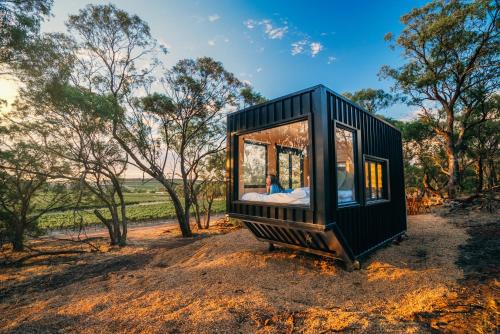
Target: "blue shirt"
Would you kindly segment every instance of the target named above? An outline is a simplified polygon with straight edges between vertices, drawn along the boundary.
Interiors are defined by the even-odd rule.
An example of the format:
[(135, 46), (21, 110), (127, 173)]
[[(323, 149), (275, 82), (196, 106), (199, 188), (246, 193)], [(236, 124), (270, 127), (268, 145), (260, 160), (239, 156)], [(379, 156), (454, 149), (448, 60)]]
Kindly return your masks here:
[(269, 194), (277, 193), (281, 193), (281, 191), (278, 185), (276, 184), (271, 184), (269, 191)]
[(282, 193), (290, 193), (294, 190), (292, 189), (281, 190), (279, 186), (277, 184), (273, 184), (270, 186), (269, 193), (267, 194)]

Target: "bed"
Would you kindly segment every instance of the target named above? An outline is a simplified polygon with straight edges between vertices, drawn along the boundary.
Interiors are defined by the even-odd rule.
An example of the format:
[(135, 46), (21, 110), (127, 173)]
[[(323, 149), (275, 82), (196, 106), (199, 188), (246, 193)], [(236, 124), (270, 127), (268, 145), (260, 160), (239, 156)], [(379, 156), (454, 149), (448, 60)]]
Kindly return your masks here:
[(310, 205), (310, 190), (308, 186), (303, 188), (298, 188), (289, 193), (277, 193), (271, 194), (252, 192), (244, 194), (241, 199), (244, 201), (262, 202), (275, 203), (291, 204), (302, 205)]

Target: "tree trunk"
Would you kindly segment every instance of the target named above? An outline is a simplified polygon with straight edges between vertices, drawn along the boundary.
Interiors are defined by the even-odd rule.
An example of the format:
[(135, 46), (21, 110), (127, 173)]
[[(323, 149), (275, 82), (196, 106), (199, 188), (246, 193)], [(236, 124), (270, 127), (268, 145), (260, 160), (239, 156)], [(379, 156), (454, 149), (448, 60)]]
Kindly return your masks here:
[(209, 199), (211, 200), (208, 200), (208, 206), (205, 213), (205, 224), (204, 228), (207, 229), (209, 228), (210, 224), (211, 214), (211, 210), (213, 202), (213, 199)]
[(127, 242), (127, 235), (128, 231), (127, 226), (128, 228), (128, 223), (126, 215), (126, 205), (123, 194), (121, 190), (121, 186), (117, 180), (114, 181), (116, 181), (115, 185), (117, 193), (119, 198), (120, 204), (121, 220), (122, 232), (120, 236), (119, 237), (119, 245), (121, 246), (125, 246)]
[(197, 199), (194, 199), (193, 202), (194, 215), (196, 223), (199, 229), (201, 229), (203, 228), (201, 222), (201, 215), (200, 206)]
[(114, 230), (112, 226), (96, 208), (94, 211), (93, 211), (97, 218), (107, 227), (110, 239), (111, 246), (112, 245), (114, 245), (114, 241), (116, 238)]
[(490, 190), (494, 188), (496, 186), (497, 180), (496, 168), (494, 159), (490, 159), (492, 158), (488, 159), (488, 183), (488, 187)]
[(172, 201), (176, 214), (179, 226), (183, 237), (191, 237), (192, 233), (189, 224), (189, 220), (186, 222), (184, 211), (181, 203), (178, 196), (172, 188), (168, 183), (169, 181), (164, 178), (163, 175), (157, 175), (153, 176), (162, 184), (169, 195)]
[(476, 193), (478, 194), (482, 192), (483, 188), (484, 181), (483, 174), (483, 158), (480, 156), (477, 161), (477, 167), (476, 165), (477, 170), (476, 170), (478, 178), (478, 181), (476, 189)]
[(121, 234), (120, 223), (116, 206), (112, 206), (110, 210), (111, 215), (112, 219), (112, 226), (114, 231), (114, 235), (115, 237), (113, 241), (112, 245), (120, 245)]
[(459, 183), (460, 174), (459, 173), (459, 163), (456, 151), (453, 143), (450, 137), (448, 140), (447, 154), (448, 156), (448, 168), (449, 176), (447, 188), (448, 192), (448, 199), (455, 199), (457, 195), (457, 187)]
[(13, 238), (12, 242), (13, 250), (17, 252), (23, 251), (24, 249), (24, 224), (20, 222), (17, 222), (15, 226)]
[(192, 233), (190, 223), (190, 210), (191, 204), (189, 198), (185, 198), (184, 205), (184, 223), (188, 233), (189, 233), (189, 236), (192, 236)]

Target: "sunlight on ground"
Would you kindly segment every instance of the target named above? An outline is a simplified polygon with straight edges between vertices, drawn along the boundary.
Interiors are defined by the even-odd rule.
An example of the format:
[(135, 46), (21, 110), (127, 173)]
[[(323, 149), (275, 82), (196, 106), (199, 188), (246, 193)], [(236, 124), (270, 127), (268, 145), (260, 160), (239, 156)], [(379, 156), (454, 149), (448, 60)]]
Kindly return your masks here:
[(168, 332), (172, 331), (205, 333), (214, 332), (256, 332), (260, 333), (293, 332), (316, 333), (326, 329), (333, 331), (395, 332), (414, 333), (422, 330), (414, 317), (432, 312), (451, 296), (457, 280), (463, 277), (462, 271), (456, 267), (457, 249), (467, 238), (465, 232), (432, 215), (410, 218), (409, 240), (380, 250), (364, 263), (362, 270), (349, 273), (341, 269), (332, 261), (282, 249), (269, 254), (266, 244), (255, 240), (247, 230), (238, 230), (230, 233), (192, 241), (173, 248), (170, 240), (181, 240), (171, 236), (164, 229), (131, 232), (130, 237), (134, 245), (125, 250), (117, 250), (105, 258), (134, 258), (131, 264), (109, 272), (103, 267), (104, 272), (83, 281), (76, 276), (74, 283), (65, 283), (62, 287), (34, 295), (32, 302), (19, 308), (0, 303), (0, 312), (7, 314), (1, 327), (19, 331), (49, 327), (55, 322), (58, 328), (69, 328), (80, 333), (89, 333), (98, 329), (102, 332)]

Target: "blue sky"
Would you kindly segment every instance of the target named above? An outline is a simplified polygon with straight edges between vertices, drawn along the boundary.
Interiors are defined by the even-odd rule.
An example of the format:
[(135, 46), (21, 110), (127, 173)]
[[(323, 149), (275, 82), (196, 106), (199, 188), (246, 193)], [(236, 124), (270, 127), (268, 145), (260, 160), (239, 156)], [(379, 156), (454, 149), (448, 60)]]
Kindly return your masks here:
[[(208, 1), (114, 0), (115, 5), (139, 16), (149, 24), (155, 38), (167, 45), (170, 52), (166, 59), (168, 66), (180, 59), (210, 56), (223, 62), (224, 66), (243, 80), (248, 81), (267, 98), (272, 98), (321, 83), (338, 92), (353, 91), (363, 88), (378, 88), (389, 89), (391, 82), (379, 81), (377, 75), (381, 66), (385, 64), (395, 66), (401, 63), (400, 52), (391, 50), (383, 37), (388, 32), (398, 33), (402, 28), (399, 18), (414, 7), (423, 5), (425, 1), (318, 1), (314, 2), (292, 1), (240, 1), (234, 0)], [(74, 0), (55, 0), (52, 19), (44, 24), (44, 31), (65, 31), (64, 22), (69, 14), (75, 13), (88, 3), (108, 3), (104, 1)], [(398, 105), (381, 114), (398, 118), (407, 118), (412, 113), (408, 107)]]

